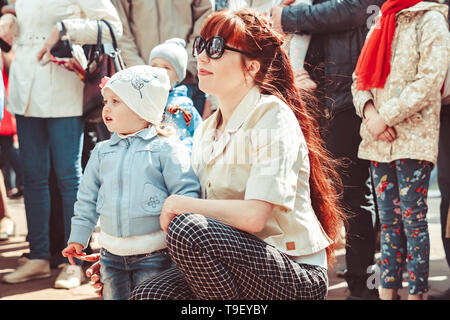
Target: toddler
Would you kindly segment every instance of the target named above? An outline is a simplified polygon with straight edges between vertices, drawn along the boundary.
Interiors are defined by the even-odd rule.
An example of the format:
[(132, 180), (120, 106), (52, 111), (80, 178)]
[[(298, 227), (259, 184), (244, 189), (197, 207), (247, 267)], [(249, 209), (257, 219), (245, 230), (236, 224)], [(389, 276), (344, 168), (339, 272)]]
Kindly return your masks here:
[(159, 216), (165, 200), (170, 194), (178, 194), (198, 198), (200, 191), (199, 182), (191, 167), (188, 148), (175, 136), (170, 128), (162, 125), (162, 119), (170, 87), (169, 78), (165, 70), (148, 66), (135, 66), (119, 72), (103, 82), (102, 92), (104, 99), (103, 120), (109, 130), (113, 133), (111, 138), (96, 145), (89, 160), (82, 178), (74, 209), (75, 215), (72, 219), (71, 232), (67, 247), (62, 252), (73, 264), (73, 257), (84, 256), (83, 250), (87, 245), (99, 218), (101, 231), (99, 241), (101, 247), (100, 270), (104, 299), (127, 300), (132, 289), (141, 282), (157, 275), (171, 266), (171, 262), (167, 252), (164, 234), (160, 227)]
[(165, 110), (165, 121), (174, 124), (175, 128), (180, 139), (190, 150), (192, 149), (193, 137), (195, 130), (202, 121), (201, 117), (194, 105), (192, 100), (187, 95), (188, 91), (187, 87), (183, 85), (177, 85), (185, 79), (188, 60), (188, 55), (185, 48), (186, 44), (184, 40), (180, 38), (172, 38), (157, 46), (150, 52), (149, 63), (152, 67), (157, 67), (166, 69), (170, 80), (171, 88)]

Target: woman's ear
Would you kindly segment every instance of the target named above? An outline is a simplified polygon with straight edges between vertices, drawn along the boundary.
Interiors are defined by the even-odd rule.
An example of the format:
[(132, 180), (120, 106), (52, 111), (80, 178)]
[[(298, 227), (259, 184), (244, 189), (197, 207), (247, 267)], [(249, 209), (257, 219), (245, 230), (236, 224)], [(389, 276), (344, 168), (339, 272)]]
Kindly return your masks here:
[(256, 60), (247, 60), (246, 62), (247, 72), (251, 79), (254, 79), (257, 73), (259, 72), (260, 68), (260, 62)]

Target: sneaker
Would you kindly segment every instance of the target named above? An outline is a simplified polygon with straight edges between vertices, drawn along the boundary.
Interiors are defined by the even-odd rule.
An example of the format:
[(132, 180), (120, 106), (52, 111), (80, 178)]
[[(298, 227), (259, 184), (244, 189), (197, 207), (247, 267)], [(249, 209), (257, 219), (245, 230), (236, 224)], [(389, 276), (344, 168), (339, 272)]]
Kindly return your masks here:
[(15, 200), (20, 198), (23, 197), (23, 187), (21, 188), (19, 188), (17, 192), (11, 194), (9, 197), (11, 200)]
[(446, 291), (439, 293), (433, 294), (429, 294), (428, 296), (428, 300), (450, 300), (450, 289), (449, 287)]
[(19, 266), (24, 264), (28, 262), (30, 259), (28, 255), (24, 253), (23, 255), (18, 258), (17, 262)]
[(8, 240), (11, 237), (15, 235), (15, 224), (13, 220), (7, 217), (5, 217), (0, 220), (0, 241)]
[(3, 282), (12, 284), (25, 282), (31, 280), (51, 277), (50, 264), (48, 260), (42, 259), (32, 259), (22, 264), (13, 272), (4, 276), (2, 280)]
[(69, 289), (79, 287), (84, 278), (83, 273), (81, 266), (76, 266), (68, 264), (61, 265), (62, 270), (55, 281), (55, 288), (64, 289)]

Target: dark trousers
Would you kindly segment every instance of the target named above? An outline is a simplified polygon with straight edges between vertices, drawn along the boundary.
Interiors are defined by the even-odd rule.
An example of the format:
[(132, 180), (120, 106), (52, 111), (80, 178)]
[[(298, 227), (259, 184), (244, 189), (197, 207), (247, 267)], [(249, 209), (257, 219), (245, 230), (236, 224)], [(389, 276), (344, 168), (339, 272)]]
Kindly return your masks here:
[(339, 169), (340, 174), (344, 187), (342, 200), (346, 210), (348, 221), (348, 226), (346, 232), (346, 260), (347, 268), (346, 279), (351, 295), (360, 296), (367, 290), (368, 267), (374, 263), (374, 259), (376, 240), (373, 219), (375, 215), (375, 209), (369, 161), (358, 159), (357, 154), (358, 148), (361, 141), (359, 131), (361, 120), (356, 114), (353, 108), (336, 114), (329, 120), (324, 122), (322, 126), (324, 139), (327, 148), (335, 158), (343, 159), (346, 166)]
[(442, 235), (443, 244), (447, 262), (450, 268), (450, 238), (445, 238), (445, 233), (449, 211), (450, 191), (450, 118), (450, 105), (442, 106), (441, 116), (439, 142), (438, 167), (438, 183), (441, 196), (441, 203), (440, 207)]
[(316, 265), (297, 263), (279, 250), (254, 236), (213, 219), (190, 213), (175, 216), (170, 223), (166, 239), (169, 254), (176, 267), (162, 272), (153, 278), (142, 282), (131, 294), (130, 300), (190, 300), (194, 299), (209, 300), (281, 300), (322, 300), (326, 299), (328, 279), (326, 269)]
[(86, 122), (84, 129), (84, 136), (82, 156), (82, 168), (84, 172), (84, 170), (90, 157), (92, 151), (97, 143), (101, 141), (107, 140), (111, 137), (111, 133), (108, 130), (103, 122), (98, 123), (94, 123)]

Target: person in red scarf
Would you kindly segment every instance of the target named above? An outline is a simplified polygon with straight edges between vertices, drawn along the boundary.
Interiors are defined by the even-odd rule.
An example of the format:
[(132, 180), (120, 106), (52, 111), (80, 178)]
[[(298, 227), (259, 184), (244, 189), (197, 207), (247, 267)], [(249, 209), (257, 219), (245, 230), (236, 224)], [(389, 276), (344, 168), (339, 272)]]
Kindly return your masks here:
[[(376, 247), (376, 204), (374, 203), (370, 173), (370, 162), (356, 157), (361, 138), (358, 133), (361, 121), (355, 111), (351, 89), (353, 73), (372, 20), (377, 14), (385, 0), (314, 0), (312, 5), (293, 5), (272, 8), (271, 18), (274, 28), (287, 34), (312, 34), (311, 40), (305, 60), (305, 68), (318, 86), (313, 95), (317, 100), (317, 107), (312, 103), (311, 108), (318, 111), (317, 117), (326, 148), (334, 158), (344, 159), (345, 166), (339, 166), (338, 170), (344, 186), (341, 197), (348, 219), (345, 237), (345, 264), (337, 267), (337, 271), (344, 277), (348, 288), (348, 300), (378, 300), (378, 288), (367, 285), (371, 273)], [(285, 0), (284, 5), (290, 4)]]
[(360, 130), (362, 141), (359, 146), (358, 157), (362, 159), (371, 160), (371, 170), (375, 186), (381, 226), (381, 285), (380, 298), (385, 300), (400, 299), (397, 292), (402, 286), (402, 261), (406, 259), (409, 278), (408, 287), (408, 299), (413, 300), (421, 299), (428, 290), (429, 260), (430, 244), (427, 221), (427, 194), (431, 171), (437, 160), (439, 127), (439, 116), (441, 105), (441, 89), (450, 61), (450, 35), (448, 29), (448, 6), (432, 2), (417, 0), (387, 0), (381, 8), (381, 17), (369, 33), (358, 60), (353, 77), (352, 93), (357, 114), (363, 118)]

